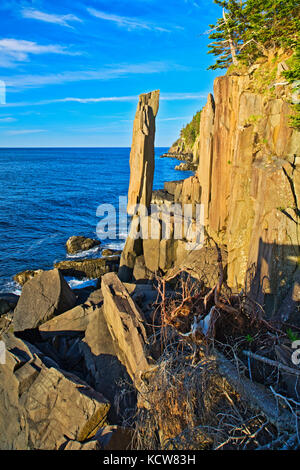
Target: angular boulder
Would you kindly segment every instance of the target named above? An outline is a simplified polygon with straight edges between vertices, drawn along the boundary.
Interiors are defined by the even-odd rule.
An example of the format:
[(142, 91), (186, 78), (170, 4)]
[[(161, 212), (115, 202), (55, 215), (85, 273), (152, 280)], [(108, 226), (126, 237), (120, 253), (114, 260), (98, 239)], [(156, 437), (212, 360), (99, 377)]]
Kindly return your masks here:
[(14, 313), (14, 331), (19, 332), (36, 328), (43, 323), (49, 320), (55, 316), (73, 308), (76, 302), (76, 297), (59, 271), (55, 268), (54, 270), (42, 272), (27, 282), (24, 286), (18, 303)]
[(102, 284), (101, 286), (104, 299), (104, 315), (110, 333), (113, 339), (116, 352), (119, 359), (126, 367), (127, 371), (138, 389), (140, 380), (142, 374), (149, 369), (149, 358), (146, 351), (147, 343), (147, 336), (145, 326), (145, 320), (142, 313), (135, 304), (124, 285), (120, 280), (115, 273), (109, 273), (102, 277)]
[(5, 450), (32, 450), (37, 449), (54, 450), (62, 448), (70, 441), (85, 442), (93, 437), (99, 429), (106, 425), (106, 418), (110, 405), (107, 399), (73, 374), (52, 367), (48, 368), (41, 359), (42, 355), (37, 348), (15, 337), (11, 333), (3, 335), (3, 339), (6, 349), (6, 363), (0, 366), (0, 449)]
[(67, 253), (71, 254), (75, 254), (81, 251), (86, 251), (96, 246), (98, 246), (102, 243), (98, 240), (89, 238), (82, 236), (72, 236), (67, 240), (66, 245)]
[(5, 314), (11, 310), (15, 310), (13, 309), (15, 308), (19, 298), (20, 297), (14, 294), (9, 294), (1, 293), (0, 296), (0, 316)]
[(91, 440), (84, 443), (78, 442), (79, 441), (75, 441), (71, 440), (73, 441), (69, 441), (64, 450), (69, 450), (73, 451), (82, 450), (94, 451), (101, 450), (101, 447), (98, 441), (96, 440)]
[[(113, 403), (116, 395), (121, 393), (120, 381), (125, 381), (129, 383), (130, 379), (123, 364), (122, 365), (117, 356), (112, 338), (107, 326), (103, 310), (103, 306), (97, 305), (88, 317), (89, 322), (85, 334), (83, 341), (80, 342), (79, 347), (84, 359), (86, 369), (88, 373), (89, 382), (95, 390), (103, 394)], [(120, 411), (124, 411), (122, 403), (119, 404)]]
[(119, 266), (120, 259), (119, 256), (111, 256), (108, 258), (84, 259), (82, 260), (68, 260), (55, 263), (54, 267), (60, 270), (64, 276), (73, 276), (77, 278), (84, 278), (95, 279), (100, 277), (104, 274), (111, 271), (117, 271)]
[(109, 402), (99, 393), (98, 393), (74, 375), (51, 368), (43, 368), (27, 393), (22, 395), (20, 403), (26, 411), (26, 418), (29, 424), (29, 438), (35, 449), (55, 450), (60, 448), (65, 443), (66, 438), (82, 442), (92, 437), (105, 422), (110, 406)]
[(54, 336), (61, 335), (75, 336), (80, 333), (84, 333), (87, 327), (89, 321), (88, 317), (93, 311), (93, 307), (88, 307), (84, 305), (78, 305), (72, 309), (62, 314), (56, 316), (39, 326), (39, 331), (43, 339), (50, 338)]

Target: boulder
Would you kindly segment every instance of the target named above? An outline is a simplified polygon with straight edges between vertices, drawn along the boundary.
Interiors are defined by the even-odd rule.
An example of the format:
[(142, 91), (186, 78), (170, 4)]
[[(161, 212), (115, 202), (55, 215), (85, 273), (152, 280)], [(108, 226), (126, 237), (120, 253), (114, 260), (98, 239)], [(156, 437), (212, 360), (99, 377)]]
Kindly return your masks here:
[(159, 205), (163, 205), (163, 204), (167, 207), (172, 205), (173, 203), (174, 205), (174, 196), (165, 190), (156, 190), (152, 192), (152, 195), (151, 204)]
[(120, 259), (119, 256), (112, 256), (108, 258), (85, 259), (81, 260), (68, 260), (55, 263), (54, 267), (60, 270), (62, 274), (66, 276), (70, 276), (78, 278), (85, 278), (93, 279), (101, 277), (104, 274), (111, 271), (117, 271), (119, 266)]
[(148, 269), (147, 268), (145, 264), (145, 260), (144, 255), (139, 255), (136, 259), (134, 266), (133, 273), (133, 277), (134, 281), (139, 282), (147, 280), (151, 281), (154, 277), (154, 274)]
[(29, 439), (34, 449), (56, 450), (62, 447), (67, 438), (81, 442), (94, 436), (99, 428), (104, 425), (110, 405), (104, 397), (74, 375), (51, 368), (43, 368), (27, 393), (23, 394), (20, 400), (20, 404), (26, 411), (26, 419), (29, 424)]
[(6, 350), (6, 359), (5, 364), (0, 365), (0, 450), (26, 450), (29, 448), (28, 443), (28, 426), (26, 420), (25, 410), (19, 406), (19, 382), (14, 373), (14, 370), (18, 363), (15, 357)]
[(0, 293), (0, 316), (14, 309), (19, 299), (19, 296), (11, 293)]
[(72, 236), (67, 240), (66, 245), (67, 253), (71, 254), (75, 254), (81, 251), (85, 251), (90, 249), (101, 244), (102, 243), (98, 240), (93, 239), (82, 236)]
[(0, 449), (5, 450), (11, 449), (15, 450), (40, 449), (53, 450), (63, 448), (69, 440), (73, 440), (84, 443), (95, 435), (106, 423), (106, 417), (110, 407), (108, 400), (94, 390), (83, 381), (74, 375), (52, 367), (48, 368), (40, 358), (40, 352), (36, 347), (9, 334), (4, 334), (3, 338), (6, 348), (6, 363), (0, 367)]
[(132, 448), (133, 430), (121, 426), (109, 425), (111, 426), (106, 426), (100, 429), (99, 430), (94, 438), (99, 442), (99, 444), (103, 450), (131, 450)]
[(23, 286), (27, 281), (31, 279), (35, 276), (43, 272), (44, 271), (40, 269), (38, 270), (26, 270), (18, 273), (13, 277), (14, 281), (18, 283), (19, 285)]
[(75, 336), (81, 333), (83, 334), (87, 328), (88, 322), (88, 317), (93, 311), (93, 307), (89, 307), (84, 305), (79, 305), (68, 311), (53, 318), (39, 326), (39, 331), (43, 339), (50, 338), (54, 336), (61, 335)]
[(168, 181), (164, 183), (164, 190), (168, 192), (170, 194), (174, 196), (175, 196), (176, 189), (178, 186), (182, 186), (184, 180), (180, 180), (176, 181)]
[(151, 201), (154, 172), (154, 149), (155, 127), (155, 118), (157, 114), (159, 105), (159, 90), (140, 95), (134, 122), (133, 127), (133, 136), (130, 157), (130, 179), (128, 195), (128, 214), (133, 216), (135, 204), (141, 204), (148, 208)]
[(74, 451), (79, 450), (89, 450), (87, 451), (96, 450), (101, 450), (101, 447), (98, 441), (97, 440), (93, 440), (83, 443), (77, 441), (73, 441), (73, 439), (71, 442), (70, 440), (64, 449), (65, 450), (70, 450)]
[(196, 171), (198, 166), (193, 163), (189, 162), (183, 162), (178, 165), (175, 166), (175, 170), (184, 171)]
[(137, 388), (139, 385), (141, 374), (145, 371), (149, 369), (149, 360), (151, 360), (146, 352), (147, 340), (146, 330), (144, 325), (145, 319), (142, 313), (137, 307), (123, 284), (115, 273), (109, 273), (102, 277), (102, 291), (104, 299), (104, 315), (109, 330), (114, 342), (114, 347), (119, 359), (126, 367), (128, 373)]
[[(113, 340), (107, 326), (103, 310), (103, 306), (100, 304), (95, 306), (93, 311), (88, 317), (88, 323), (83, 340), (79, 344), (80, 350), (83, 357), (87, 373), (86, 378), (96, 391), (102, 393), (113, 403), (117, 394), (121, 395), (121, 390), (120, 381), (131, 382), (124, 366), (119, 360), (117, 356)], [(120, 400), (119, 405), (120, 411), (123, 412), (123, 404)], [(116, 411), (113, 408), (112, 412)]]
[(18, 303), (14, 313), (14, 330), (17, 332), (33, 329), (57, 315), (62, 313), (74, 307), (76, 301), (76, 297), (59, 271), (55, 269), (50, 271), (42, 272), (27, 282), (24, 286)]
[(103, 249), (101, 253), (103, 257), (118, 255), (121, 255), (122, 251), (120, 250), (107, 249)]

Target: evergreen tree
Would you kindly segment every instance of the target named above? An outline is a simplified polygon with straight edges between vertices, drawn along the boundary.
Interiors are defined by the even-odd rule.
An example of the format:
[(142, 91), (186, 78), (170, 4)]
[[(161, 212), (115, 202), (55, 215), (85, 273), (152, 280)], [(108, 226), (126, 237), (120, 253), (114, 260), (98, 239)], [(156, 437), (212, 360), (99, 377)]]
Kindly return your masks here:
[(211, 25), (212, 31), (209, 37), (214, 41), (209, 46), (209, 53), (213, 54), (218, 57), (216, 63), (209, 68), (213, 69), (222, 68), (226, 68), (233, 63), (237, 65), (237, 59), (241, 60), (249, 65), (254, 62), (258, 57), (267, 53), (269, 49), (280, 47), (288, 49), (295, 48), (297, 43), (300, 27), (300, 5), (299, 0), (248, 0), (244, 1), (230, 0), (213, 0), (223, 8), (223, 17), (218, 20), (216, 25)]
[(210, 37), (213, 41), (209, 46), (209, 53), (218, 57), (216, 64), (209, 67), (209, 69), (226, 68), (232, 63), (237, 64), (237, 52), (241, 43), (241, 39), (243, 32), (243, 20), (242, 1), (239, 2), (235, 0), (214, 0), (216, 4), (222, 7), (223, 11), (222, 18), (219, 18), (216, 25), (210, 25), (211, 31)]

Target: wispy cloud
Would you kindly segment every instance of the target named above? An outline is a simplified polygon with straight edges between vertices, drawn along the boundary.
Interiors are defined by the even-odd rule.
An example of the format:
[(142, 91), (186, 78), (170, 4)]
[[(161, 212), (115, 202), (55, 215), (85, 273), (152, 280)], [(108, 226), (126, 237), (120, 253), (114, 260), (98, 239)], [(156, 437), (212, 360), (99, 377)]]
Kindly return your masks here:
[(177, 93), (171, 92), (173, 93), (164, 93), (160, 98), (161, 100), (170, 101), (192, 100), (203, 99), (207, 98), (208, 92), (207, 93), (199, 92), (191, 92)]
[(76, 71), (68, 71), (61, 73), (45, 75), (23, 75), (7, 77), (1, 77), (5, 82), (7, 87), (18, 89), (40, 87), (50, 85), (93, 80), (108, 80), (115, 79), (135, 74), (154, 74), (176, 69), (181, 69), (181, 67), (176, 65), (163, 62), (148, 62), (150, 63), (134, 64), (127, 64), (115, 66), (108, 66), (100, 70)]
[(0, 118), (0, 123), (6, 123), (15, 122), (16, 120), (15, 118), (11, 117), (3, 117), (5, 118)]
[(78, 53), (70, 52), (66, 47), (59, 45), (42, 45), (35, 42), (25, 40), (21, 40), (13, 38), (5, 38), (0, 40), (0, 66), (13, 66), (15, 62), (27, 61), (30, 54), (57, 54), (78, 55)]
[(23, 129), (17, 130), (17, 129), (15, 130), (10, 130), (6, 131), (6, 134), (11, 135), (23, 135), (37, 133), (42, 133), (47, 131), (44, 129)]
[[(138, 95), (132, 95), (128, 96), (123, 96), (101, 97), (94, 97), (84, 98), (74, 97), (70, 97), (55, 99), (43, 100), (34, 102), (30, 102), (8, 103), (2, 106), (9, 107), (39, 106), (60, 103), (64, 103), (73, 102), (81, 104), (87, 104), (105, 102), (134, 102), (138, 100)], [(193, 100), (203, 99), (207, 97), (207, 93), (196, 92), (194, 93), (165, 93), (160, 95), (160, 100), (164, 101)], [(185, 119), (181, 117), (177, 117), (175, 118), (168, 118), (168, 120), (172, 120)]]
[(190, 116), (182, 116), (180, 117), (176, 117), (164, 118), (160, 118), (158, 117), (159, 122), (165, 122), (181, 120), (186, 120), (190, 118)]
[(49, 23), (53, 23), (59, 25), (71, 28), (74, 27), (68, 23), (73, 22), (82, 22), (82, 20), (76, 16), (72, 14), (62, 15), (47, 13), (37, 10), (30, 8), (25, 8), (21, 10), (21, 14), (24, 18), (33, 19)]
[(91, 15), (100, 19), (112, 22), (116, 24), (120, 27), (125, 28), (129, 30), (141, 29), (146, 30), (154, 30), (162, 32), (170, 32), (170, 30), (155, 24), (132, 17), (121, 16), (113, 14), (106, 13), (102, 11), (97, 10), (93, 8), (87, 8), (87, 10)]

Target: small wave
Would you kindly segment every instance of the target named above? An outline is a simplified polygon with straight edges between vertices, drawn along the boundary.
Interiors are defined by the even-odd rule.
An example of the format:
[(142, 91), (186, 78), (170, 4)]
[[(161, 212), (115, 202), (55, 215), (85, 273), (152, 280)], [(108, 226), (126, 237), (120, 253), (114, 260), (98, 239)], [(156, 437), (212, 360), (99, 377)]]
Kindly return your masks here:
[(72, 277), (65, 277), (66, 282), (67, 282), (71, 289), (79, 289), (89, 287), (96, 287), (98, 279), (92, 279), (84, 278), (79, 280), (79, 279)]
[(9, 281), (3, 285), (0, 289), (0, 293), (12, 293), (17, 295), (21, 295), (22, 289), (22, 288), (19, 284), (14, 281)]
[(67, 252), (66, 258), (76, 259), (77, 258), (83, 258), (91, 256), (97, 253), (101, 250), (101, 247), (99, 245), (88, 250), (81, 251), (74, 254), (68, 254)]
[(117, 242), (112, 242), (107, 244), (102, 248), (105, 248), (106, 250), (106, 248), (114, 250), (123, 250), (123, 249), (125, 245), (125, 241), (115, 241)]

